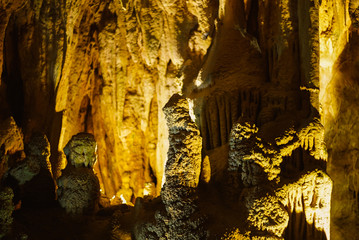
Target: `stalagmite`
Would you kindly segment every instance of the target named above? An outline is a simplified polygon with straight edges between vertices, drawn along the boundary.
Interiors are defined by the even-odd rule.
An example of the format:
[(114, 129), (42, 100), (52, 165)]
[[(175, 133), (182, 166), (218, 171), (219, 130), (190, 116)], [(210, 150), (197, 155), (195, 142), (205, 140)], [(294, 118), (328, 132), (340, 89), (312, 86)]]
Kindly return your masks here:
[(65, 209), (67, 213), (75, 215), (80, 215), (84, 213), (92, 213), (96, 208), (99, 200), (100, 192), (100, 188), (98, 178), (94, 173), (92, 168), (96, 161), (96, 157), (97, 145), (92, 135), (84, 133), (79, 133), (72, 138), (66, 146), (65, 152), (67, 156), (68, 164), (62, 172), (62, 176), (58, 180), (58, 200), (61, 206)]
[[(23, 160), (16, 163), (9, 171), (6, 180), (13, 183), (11, 184), (14, 188), (16, 200), (21, 200), (21, 205), (24, 207), (48, 207), (53, 205), (55, 200), (55, 184), (52, 177), (51, 166), (49, 159), (50, 157), (50, 145), (46, 136), (40, 133), (34, 133), (31, 138), (28, 144), (25, 145), (25, 150), (26, 158)], [(10, 180), (15, 178), (16, 183)]]
[(137, 235), (137, 239), (147, 239), (147, 235), (152, 237), (149, 239), (159, 239), (163, 238), (174, 239), (205, 239), (208, 233), (204, 227), (204, 216), (199, 212), (197, 188), (201, 171), (202, 161), (201, 156), (202, 142), (198, 128), (195, 123), (191, 120), (189, 113), (189, 108), (187, 100), (176, 93), (170, 99), (163, 109), (165, 114), (169, 131), (169, 140), (170, 144), (168, 152), (165, 173), (166, 180), (161, 192), (161, 198), (166, 211), (156, 212), (156, 220), (154, 224), (144, 225)]

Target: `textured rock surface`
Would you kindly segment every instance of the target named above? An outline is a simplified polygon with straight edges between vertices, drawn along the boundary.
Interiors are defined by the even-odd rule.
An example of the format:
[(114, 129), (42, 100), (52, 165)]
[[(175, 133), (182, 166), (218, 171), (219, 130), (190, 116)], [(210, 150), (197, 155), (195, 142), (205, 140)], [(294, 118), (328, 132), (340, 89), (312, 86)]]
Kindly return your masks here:
[(0, 238), (2, 238), (7, 235), (7, 234), (11, 229), (11, 224), (13, 223), (13, 219), (12, 215), (14, 208), (13, 202), (12, 202), (14, 194), (11, 188), (1, 188), (0, 191)]
[(57, 196), (58, 194), (58, 201), (62, 207), (66, 210), (67, 213), (74, 215), (80, 215), (84, 213), (92, 213), (98, 206), (100, 194), (100, 187), (98, 179), (92, 168), (96, 161), (96, 155), (97, 145), (92, 135), (84, 133), (79, 133), (71, 138), (71, 139), (66, 146), (65, 152), (67, 155), (67, 159), (68, 163), (61, 176), (57, 181), (58, 185)]
[[(357, 136), (358, 123), (358, 108), (356, 104), (358, 97), (357, 65), (358, 41), (358, 24), (357, 19), (358, 1), (353, 0), (348, 2), (347, 7), (335, 2), (326, 1), (323, 10), (331, 14), (322, 22), (320, 34), (321, 46), (321, 86), (320, 99), (322, 104), (323, 124), (325, 128), (325, 139), (327, 144), (329, 157), (328, 164), (328, 173), (333, 181), (333, 191), (331, 207), (332, 231), (332, 239), (355, 239), (359, 237), (358, 232), (358, 217), (359, 207), (358, 203), (357, 160), (358, 134)], [(337, 11), (329, 10), (335, 7)]]
[[(288, 227), (283, 233), (285, 238), (294, 239), (301, 227), (294, 226), (299, 222), (308, 229), (315, 229), (305, 225), (311, 218), (290, 210), (283, 199), (274, 193), (285, 186), (297, 186), (308, 174), (318, 174), (312, 179), (325, 179), (324, 183), (308, 183), (308, 189), (329, 189), (329, 181), (325, 174), (325, 168), (333, 180), (332, 223), (332, 239), (356, 239), (358, 230), (358, 173), (357, 169), (358, 75), (358, 1), (310, 0), (297, 1), (283, 0), (161, 0), (157, 1), (141, 0), (66, 0), (0, 0), (0, 129), (1, 169), (5, 173), (6, 163), (17, 157), (12, 154), (23, 149), (23, 142), (28, 142), (34, 132), (45, 132), (51, 144), (51, 166), (55, 178), (59, 177), (64, 164), (62, 150), (71, 137), (80, 132), (92, 133), (98, 144), (98, 164), (93, 167), (98, 174), (100, 187), (108, 198), (116, 197), (112, 202), (132, 202), (145, 195), (158, 196), (163, 185), (163, 200), (167, 201), (166, 191), (172, 191), (183, 199), (218, 208), (227, 214), (249, 208), (240, 204), (243, 199), (257, 199), (261, 207), (267, 198), (278, 198), (289, 214)], [(182, 108), (190, 112), (198, 127), (187, 132), (181, 124), (188, 122), (189, 116), (168, 128), (162, 109), (174, 93), (179, 93), (190, 100), (191, 105)], [(208, 225), (209, 229), (218, 233), (217, 238), (228, 229), (239, 229), (228, 237), (266, 238), (265, 233), (248, 233), (247, 226), (230, 217), (226, 220), (214, 210), (208, 210), (211, 219), (221, 219), (225, 222), (218, 226)], [(157, 210), (153, 233), (158, 237), (168, 231), (168, 222), (172, 219), (168, 205), (176, 206), (173, 211), (179, 214), (182, 209), (173, 202)], [(318, 230), (314, 238), (329, 238), (328, 226), (322, 224), (317, 218)], [(29, 164), (21, 171), (28, 173), (28, 180), (38, 173), (38, 167), (31, 165), (31, 156), (27, 156)], [(209, 199), (202, 199), (188, 189), (197, 187), (202, 165), (201, 189)], [(182, 157), (191, 158), (190, 169), (181, 161)], [(322, 213), (315, 207), (326, 220), (328, 208), (326, 204)], [(283, 228), (264, 231), (279, 235)], [(177, 112), (167, 108), (167, 112), (175, 119)], [(271, 213), (267, 211), (261, 218), (269, 220)], [(294, 195), (299, 202), (301, 197), (288, 190), (283, 191)], [(202, 136), (202, 146), (190, 137), (199, 140)], [(165, 171), (169, 182), (163, 182)], [(92, 166), (93, 160), (89, 160), (86, 164)]]
[(202, 142), (197, 126), (192, 120), (189, 114), (189, 105), (187, 100), (176, 93), (170, 99), (163, 109), (165, 114), (169, 131), (169, 143), (168, 158), (166, 163), (165, 172), (166, 181), (161, 192), (161, 198), (166, 211), (159, 211), (155, 213), (155, 222), (145, 224), (139, 227), (136, 238), (141, 239), (206, 239), (208, 234), (204, 227), (205, 217), (199, 212), (197, 186), (198, 186), (202, 160), (201, 156)]
[(18, 151), (24, 150), (23, 136), (21, 130), (17, 125), (12, 117), (9, 117), (0, 123), (0, 145), (4, 145), (4, 148), (5, 154), (13, 154)]
[(261, 139), (256, 136), (258, 131), (256, 127), (248, 122), (242, 120), (240, 123), (234, 124), (230, 135), (230, 139), (229, 143), (230, 147), (228, 168), (228, 172), (237, 171), (241, 173), (241, 179), (245, 187), (256, 186), (261, 184), (268, 180), (274, 180), (280, 172), (280, 165), (282, 161), (282, 158), (276, 149), (270, 145), (262, 142)]
[(5, 5), (1, 3), (0, 30), (1, 99), (3, 116), (13, 116), (23, 129), (26, 139), (33, 131), (44, 130), (50, 139), (53, 155), (51, 160), (53, 168), (57, 169), (59, 165), (57, 151), (61, 151), (72, 136), (83, 131), (93, 133), (99, 145), (99, 164), (96, 170), (99, 174), (102, 189), (110, 196), (123, 194), (129, 202), (133, 197), (142, 196), (146, 184), (155, 184), (154, 196), (159, 194), (164, 169), (165, 155), (168, 145), (166, 124), (161, 109), (173, 93), (180, 92), (184, 81), (193, 77), (200, 65), (205, 54), (211, 43), (217, 3), (209, 1), (180, 1), (176, 3), (169, 1), (158, 2), (146, 1), (61, 1), (48, 0), (44, 1), (6, 1)]
[(170, 99), (163, 109), (165, 114), (169, 131), (169, 141), (170, 145), (168, 150), (165, 171), (166, 185), (169, 186), (177, 186), (176, 185), (193, 188), (197, 187), (201, 170), (202, 156), (201, 158), (202, 144), (202, 140), (198, 128), (189, 115), (189, 105), (186, 99), (175, 93)]
[[(297, 181), (287, 184), (275, 190), (277, 197), (285, 207), (288, 212), (291, 216), (291, 221), (288, 225), (286, 236), (286, 239), (330, 239), (330, 219), (331, 195), (333, 183), (327, 174), (320, 170), (315, 170), (302, 175)], [(291, 231), (292, 235), (289, 234)]]
[(40, 169), (48, 172), (51, 179), (51, 165), (49, 160), (50, 154), (50, 146), (48, 140), (46, 136), (41, 134), (35, 134), (31, 137), (30, 141), (27, 145), (25, 151), (26, 155), (26, 159), (20, 162), (13, 168), (9, 170), (9, 174), (16, 179), (19, 183), (21, 185), (30, 180), (35, 176), (40, 173)]
[[(263, 236), (290, 239), (322, 239), (330, 238), (330, 202), (332, 187), (331, 179), (322, 171), (314, 168), (320, 165), (313, 163), (326, 157), (325, 152), (323, 128), (319, 122), (315, 119), (306, 126), (296, 130), (292, 128), (284, 131), (283, 135), (272, 139), (273, 145), (268, 140), (267, 129), (263, 127), (260, 133), (257, 127), (241, 118), (238, 123), (234, 124), (229, 139), (228, 178), (231, 185), (227, 187), (229, 196), (238, 196), (240, 192), (248, 212), (248, 227), (252, 232), (252, 236)], [(307, 157), (300, 156), (304, 169), (293, 167), (289, 173), (288, 168), (284, 167), (288, 162), (288, 155), (292, 158), (298, 149), (307, 152)], [(306, 175), (302, 172), (307, 170), (311, 170)], [(313, 162), (308, 165), (308, 160)], [(260, 134), (265, 138), (259, 138)], [(244, 186), (243, 191), (240, 186)]]
[(74, 136), (73, 136), (64, 149), (64, 152), (68, 160), (71, 165), (77, 167), (75, 168), (82, 167), (86, 167), (93, 168), (93, 167), (97, 160), (97, 144), (92, 134), (80, 133)]
[(100, 194), (99, 182), (98, 179), (91, 168), (87, 168), (81, 167), (77, 168), (73, 167), (66, 167), (61, 176), (58, 180), (58, 189), (57, 193), (58, 197), (58, 201), (62, 207), (66, 210), (67, 213), (75, 215), (80, 215), (84, 213), (90, 213), (94, 211), (98, 203)]
[(289, 219), (288, 213), (282, 204), (277, 197), (273, 196), (266, 196), (264, 197), (258, 198), (253, 201), (250, 201), (246, 204), (249, 210), (249, 215), (247, 219), (251, 227), (258, 231), (265, 232), (265, 235), (275, 237), (282, 237), (284, 232), (288, 225)]
[[(9, 169), (6, 181), (10, 183), (14, 189), (15, 193), (15, 200), (21, 200), (23, 207), (46, 207), (54, 203), (55, 197), (55, 184), (52, 176), (50, 160), (50, 145), (46, 136), (36, 132), (31, 138), (29, 143), (25, 145), (26, 158), (17, 162), (13, 167)], [(16, 183), (11, 180), (14, 179)]]
[(334, 182), (333, 191), (332, 213), (333, 219), (333, 228), (334, 232), (333, 238), (343, 239), (358, 238), (357, 224), (358, 220), (358, 185), (357, 155), (358, 137), (357, 135), (359, 111), (356, 102), (359, 96), (357, 92), (358, 88), (357, 76), (359, 76), (356, 67), (352, 67), (348, 62), (355, 61), (358, 48), (352, 42), (358, 42), (358, 35), (354, 32), (350, 42), (346, 47), (335, 66), (334, 75), (327, 87), (328, 94), (332, 94), (333, 102), (326, 102), (325, 120), (326, 138), (328, 145), (329, 158), (328, 171)]

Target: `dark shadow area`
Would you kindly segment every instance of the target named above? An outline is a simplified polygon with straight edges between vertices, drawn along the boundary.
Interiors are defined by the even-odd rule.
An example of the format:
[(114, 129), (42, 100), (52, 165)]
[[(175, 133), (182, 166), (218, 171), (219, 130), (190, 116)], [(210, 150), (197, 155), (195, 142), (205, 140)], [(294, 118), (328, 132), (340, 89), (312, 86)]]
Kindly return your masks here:
[(324, 160), (318, 160), (313, 158), (307, 150), (305, 150), (301, 147), (300, 147), (293, 151), (292, 155), (283, 157), (283, 160), (280, 166), (281, 172), (281, 177), (288, 178), (290, 179), (297, 178), (302, 174), (305, 172), (312, 171), (316, 169), (320, 169), (324, 171), (325, 171), (327, 162)]
[(12, 115), (19, 126), (23, 126), (24, 106), (24, 94), (23, 83), (21, 75), (21, 67), (20, 58), (18, 50), (18, 36), (17, 27), (15, 23), (14, 17), (12, 16), (9, 21), (6, 31), (4, 45), (4, 70), (2, 74), (2, 78), (6, 86), (6, 96), (10, 109), (10, 115)]

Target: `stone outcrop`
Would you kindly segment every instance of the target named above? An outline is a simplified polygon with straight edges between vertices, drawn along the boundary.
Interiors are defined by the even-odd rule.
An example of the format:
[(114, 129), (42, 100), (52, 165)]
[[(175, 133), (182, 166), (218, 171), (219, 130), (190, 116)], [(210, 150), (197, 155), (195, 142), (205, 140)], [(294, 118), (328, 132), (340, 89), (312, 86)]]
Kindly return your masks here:
[(326, 173), (321, 170), (314, 170), (301, 175), (299, 179), (290, 183), (286, 183), (281, 187), (275, 190), (275, 194), (279, 201), (284, 205), (290, 216), (290, 221), (287, 227), (285, 239), (330, 239), (330, 212), (333, 182)]
[(96, 210), (99, 201), (100, 193), (100, 187), (98, 179), (92, 168), (96, 161), (97, 144), (94, 138), (91, 134), (79, 133), (72, 138), (66, 146), (65, 151), (67, 158), (68, 164), (62, 172), (61, 177), (57, 180), (58, 186), (57, 194), (58, 196), (58, 201), (62, 207), (66, 210), (66, 212), (72, 215), (78, 215), (92, 213)]
[(276, 179), (280, 171), (280, 165), (283, 159), (276, 148), (264, 142), (257, 136), (258, 128), (257, 128), (249, 122), (240, 120), (240, 122), (233, 125), (232, 131), (231, 131), (229, 144), (230, 148), (229, 155), (228, 172), (240, 172), (241, 179), (245, 187), (256, 186), (263, 183), (267, 180), (271, 181)]

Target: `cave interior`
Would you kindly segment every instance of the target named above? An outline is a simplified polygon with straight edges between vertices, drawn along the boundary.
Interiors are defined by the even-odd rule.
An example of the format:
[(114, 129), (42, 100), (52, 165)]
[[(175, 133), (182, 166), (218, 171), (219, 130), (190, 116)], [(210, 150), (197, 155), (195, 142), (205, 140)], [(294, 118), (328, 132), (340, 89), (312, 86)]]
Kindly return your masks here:
[(359, 0), (59, 0), (0, 0), (0, 239), (39, 240), (43, 239), (94, 240), (217, 239), (356, 240), (359, 236)]

